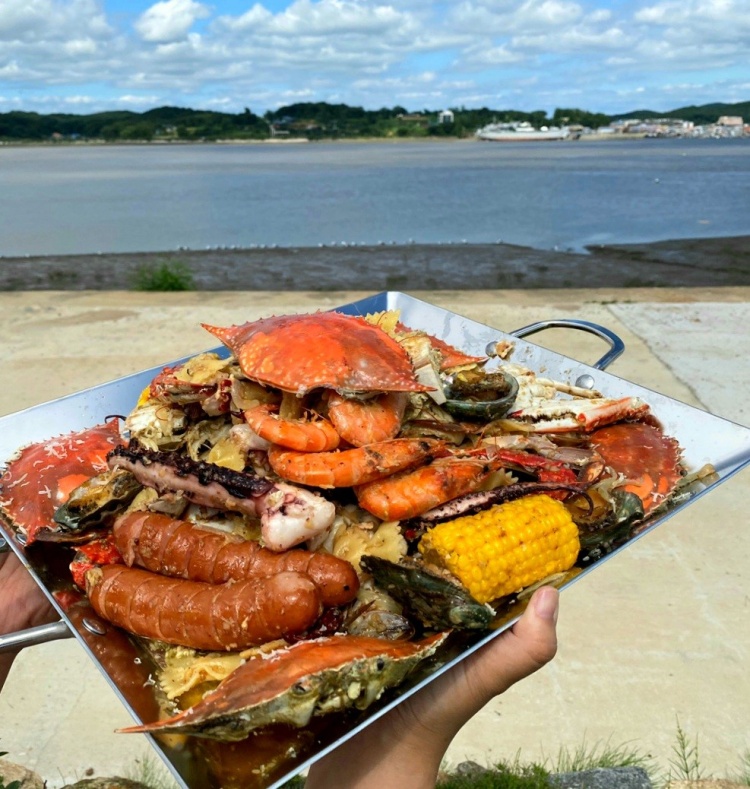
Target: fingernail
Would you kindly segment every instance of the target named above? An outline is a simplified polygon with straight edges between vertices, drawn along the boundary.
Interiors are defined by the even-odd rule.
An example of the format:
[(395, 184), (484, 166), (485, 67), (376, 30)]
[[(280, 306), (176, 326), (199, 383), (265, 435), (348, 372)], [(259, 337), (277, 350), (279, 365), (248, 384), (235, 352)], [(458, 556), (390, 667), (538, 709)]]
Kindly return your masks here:
[(559, 602), (559, 596), (558, 592), (555, 588), (548, 586), (544, 586), (537, 591), (534, 602), (535, 607), (535, 611), (540, 618), (549, 620), (556, 623), (558, 614)]

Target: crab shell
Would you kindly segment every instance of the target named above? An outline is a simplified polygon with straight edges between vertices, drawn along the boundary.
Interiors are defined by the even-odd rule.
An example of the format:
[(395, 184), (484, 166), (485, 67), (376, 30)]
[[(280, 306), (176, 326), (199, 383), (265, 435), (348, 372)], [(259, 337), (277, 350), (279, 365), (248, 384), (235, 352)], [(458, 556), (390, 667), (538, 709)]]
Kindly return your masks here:
[(243, 740), (253, 731), (271, 724), (283, 723), (298, 727), (306, 726), (313, 715), (320, 715), (349, 708), (364, 709), (377, 700), (385, 689), (398, 685), (417, 664), (434, 654), (447, 637), (447, 630), (417, 642), (390, 641), (375, 638), (341, 635), (301, 642), (271, 654), (251, 657), (194, 706), (168, 719), (120, 730), (129, 733), (180, 733), (231, 741)]
[[(426, 335), (429, 339), (431, 346), (440, 353), (441, 360), (440, 367), (441, 371), (461, 366), (483, 364), (488, 360), (486, 356), (471, 356), (458, 349), (439, 338), (425, 332)], [(414, 331), (407, 326), (399, 322), (395, 325), (398, 332), (410, 332)]]
[(638, 496), (642, 501), (645, 515), (651, 512), (671, 495), (683, 474), (680, 464), (680, 449), (676, 440), (666, 435), (656, 426), (643, 422), (626, 422), (620, 424), (607, 426), (594, 431), (591, 436), (591, 445), (601, 456), (607, 465), (627, 479), (623, 489)]
[(53, 519), (54, 513), (67, 499), (70, 492), (87, 479), (95, 476), (107, 469), (106, 455), (121, 442), (117, 419), (104, 424), (27, 446), (21, 450), (17, 457), (9, 462), (0, 480), (0, 510), (13, 526), (25, 536), (27, 545), (36, 540), (59, 540), (59, 529)]
[(237, 326), (223, 328), (202, 324), (234, 353), (243, 372), (248, 378), (301, 396), (312, 389), (321, 388), (333, 389), (341, 393), (384, 391), (423, 392), (432, 390), (418, 381), (408, 355), (401, 345), (381, 329), (360, 318), (333, 312), (271, 317)]

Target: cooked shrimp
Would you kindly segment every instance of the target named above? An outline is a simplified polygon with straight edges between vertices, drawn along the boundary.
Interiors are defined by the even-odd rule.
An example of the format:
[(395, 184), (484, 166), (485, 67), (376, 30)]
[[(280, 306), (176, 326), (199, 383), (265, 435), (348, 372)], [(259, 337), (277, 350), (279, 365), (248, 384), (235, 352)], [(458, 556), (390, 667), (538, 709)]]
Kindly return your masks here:
[(284, 479), (301, 484), (324, 488), (349, 487), (370, 482), (427, 461), (444, 453), (444, 443), (433, 439), (394, 439), (367, 446), (339, 451), (312, 453), (293, 451), (272, 445), (268, 452), (269, 462), (276, 473)]
[(354, 446), (359, 447), (395, 438), (399, 432), (408, 401), (408, 394), (403, 392), (388, 392), (366, 400), (351, 399), (335, 394), (330, 397), (328, 415), (340, 437)]
[(460, 457), (450, 456), (437, 459), (428, 465), (355, 487), (355, 492), (360, 506), (382, 520), (401, 520), (415, 517), (454, 498), (479, 490), (487, 478), (502, 465), (501, 461), (493, 461), (478, 457)]
[(339, 444), (340, 438), (333, 425), (326, 419), (284, 419), (274, 413), (275, 407), (263, 404), (244, 411), (245, 420), (252, 430), (261, 438), (283, 447), (303, 452), (320, 452), (335, 449)]

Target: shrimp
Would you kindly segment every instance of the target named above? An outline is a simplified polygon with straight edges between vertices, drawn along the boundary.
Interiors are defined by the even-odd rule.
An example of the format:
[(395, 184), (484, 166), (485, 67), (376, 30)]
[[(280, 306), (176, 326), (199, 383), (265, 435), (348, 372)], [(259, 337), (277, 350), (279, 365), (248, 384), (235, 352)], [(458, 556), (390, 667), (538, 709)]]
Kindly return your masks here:
[(450, 456), (439, 458), (428, 465), (355, 487), (355, 493), (362, 508), (384, 521), (414, 518), (429, 510), (457, 497), (479, 490), (485, 481), (502, 465), (502, 461), (477, 457)]
[(334, 427), (329, 421), (322, 419), (284, 419), (274, 413), (274, 406), (263, 404), (244, 411), (245, 420), (252, 430), (260, 437), (272, 443), (286, 448), (304, 452), (319, 452), (333, 450), (339, 445), (340, 438)]
[(403, 392), (387, 392), (370, 399), (362, 400), (347, 398), (335, 394), (330, 397), (328, 415), (339, 436), (354, 446), (359, 447), (395, 438), (399, 432), (408, 401), (408, 394)]
[(388, 476), (404, 469), (410, 468), (444, 454), (445, 446), (443, 442), (433, 439), (394, 439), (352, 449), (319, 453), (296, 452), (275, 446), (269, 447), (268, 456), (271, 467), (283, 479), (306, 485), (323, 488), (350, 487), (367, 483)]

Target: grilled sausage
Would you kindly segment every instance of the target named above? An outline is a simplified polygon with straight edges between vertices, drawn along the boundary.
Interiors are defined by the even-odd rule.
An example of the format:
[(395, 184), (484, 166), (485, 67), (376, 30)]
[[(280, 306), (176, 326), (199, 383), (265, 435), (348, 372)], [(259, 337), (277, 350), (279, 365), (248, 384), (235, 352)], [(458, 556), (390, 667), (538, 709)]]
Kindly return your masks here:
[(238, 650), (304, 631), (317, 619), (322, 609), (318, 589), (307, 576), (292, 572), (285, 572), (269, 577), (217, 585), (165, 577), (145, 570), (129, 568), (122, 565), (110, 565), (90, 570), (86, 575), (86, 591), (93, 608), (103, 618), (136, 635), (202, 650), (219, 651)]
[(116, 546), (129, 566), (137, 565), (161, 574), (214, 584), (272, 575), (280, 572), (291, 571), (307, 574), (320, 590), (323, 606), (345, 605), (353, 600), (359, 588), (358, 575), (349, 562), (334, 556), (298, 549), (277, 553), (261, 547), (257, 542), (224, 532), (197, 526), (187, 521), (176, 520), (162, 514), (143, 512), (133, 512), (117, 519), (113, 529)]

